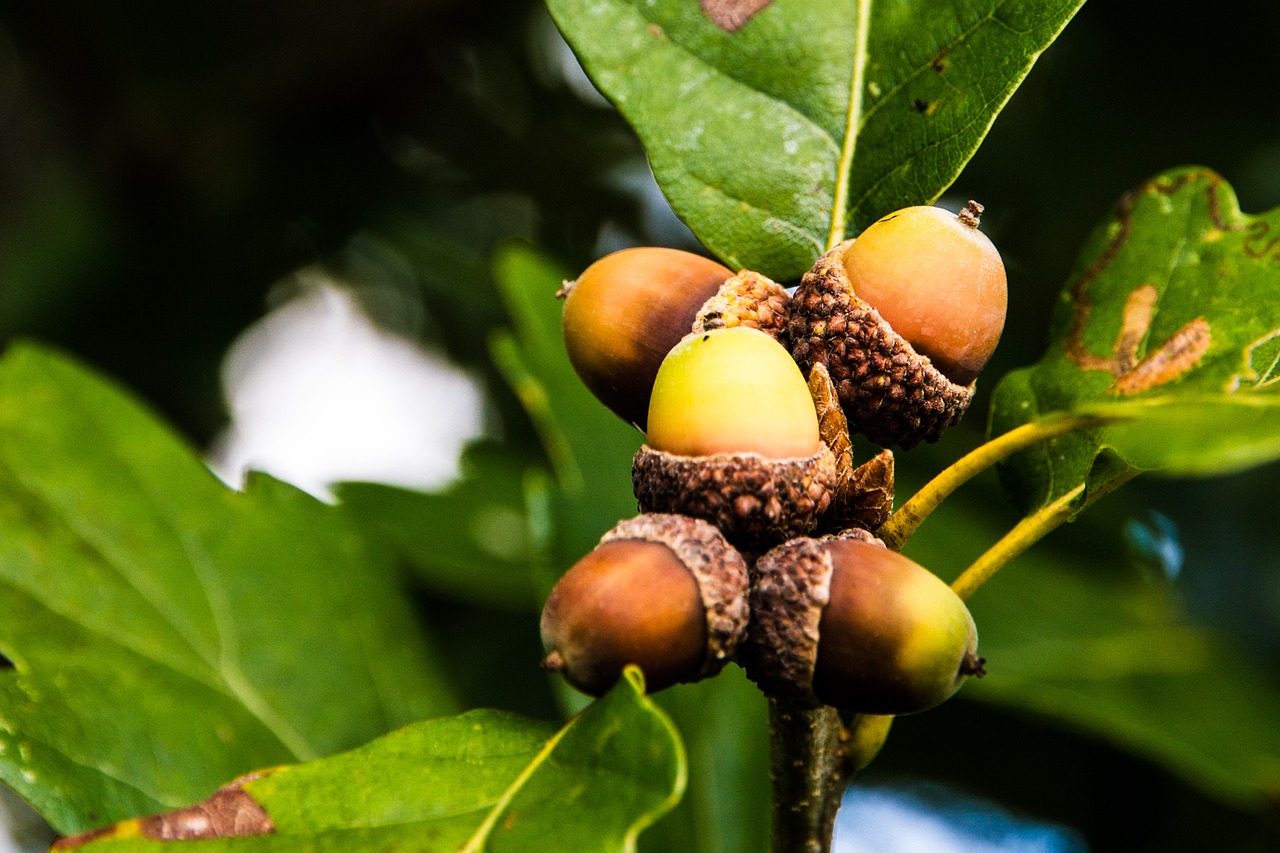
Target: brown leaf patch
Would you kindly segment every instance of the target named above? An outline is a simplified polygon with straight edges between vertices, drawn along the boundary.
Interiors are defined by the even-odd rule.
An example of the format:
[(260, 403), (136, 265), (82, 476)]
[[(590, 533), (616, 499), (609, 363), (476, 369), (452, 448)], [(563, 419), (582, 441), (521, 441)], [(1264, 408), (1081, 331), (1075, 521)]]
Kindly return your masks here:
[(60, 839), (52, 846), (53, 851), (75, 849), (95, 841), (113, 837), (140, 837), (161, 841), (181, 841), (270, 834), (276, 830), (268, 814), (253, 796), (243, 789), (244, 785), (266, 775), (271, 771), (262, 771), (241, 777), (221, 788), (204, 801), (191, 806), (144, 818), (125, 821), (115, 825)]
[(700, 6), (703, 12), (718, 26), (726, 32), (736, 32), (753, 16), (771, 4), (773, 0), (700, 0)]

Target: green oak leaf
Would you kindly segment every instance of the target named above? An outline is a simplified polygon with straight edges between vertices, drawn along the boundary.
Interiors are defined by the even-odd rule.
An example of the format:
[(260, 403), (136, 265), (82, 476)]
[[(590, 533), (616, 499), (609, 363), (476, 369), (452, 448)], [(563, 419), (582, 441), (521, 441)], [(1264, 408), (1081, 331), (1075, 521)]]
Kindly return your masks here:
[(358, 745), (398, 725), (455, 710), (450, 688), (393, 576), (390, 554), (371, 548), (343, 512), (266, 476), (253, 476), (242, 493), (220, 484), (192, 450), (130, 397), (64, 357), (30, 345), (18, 345), (0, 360), (0, 667), (0, 776), (63, 833), (192, 801), (227, 779), (257, 766), (315, 758)]
[(735, 29), (732, 21), (715, 21), (692, 0), (547, 0), (552, 15), (595, 83), (638, 132), (656, 177), (675, 210), (705, 245), (732, 266), (752, 268), (782, 281), (798, 278), (824, 249), (903, 205), (932, 202), (953, 182), (1040, 53), (1054, 40), (1084, 0), (773, 0)]
[[(643, 680), (633, 668), (616, 688), (559, 729), (502, 712), (482, 710), (412, 725), (350, 752), (317, 761), (269, 770), (236, 781), (196, 808), (197, 813), (220, 815), (205, 832), (215, 838), (214, 825), (249, 834), (226, 836), (202, 842), (201, 850), (263, 851), (405, 850), (516, 853), (539, 850), (590, 853), (633, 851), (637, 835), (679, 800), (685, 785), (684, 749), (668, 718), (643, 694)], [(168, 816), (124, 822), (94, 835), (63, 842), (72, 849), (136, 851), (163, 849), (165, 828), (181, 826), (190, 809)]]
[(1086, 503), (1140, 472), (1153, 469), (1176, 475), (1222, 475), (1280, 457), (1280, 208), (1258, 217), (1242, 214), (1232, 189), (1219, 175), (1203, 168), (1185, 168), (1162, 174), (1125, 196), (1114, 213), (1092, 234), (1056, 307), (1049, 350), (1037, 365), (1007, 375), (995, 391), (992, 406), (992, 433), (1069, 414), (1097, 415), (1109, 424), (1066, 436), (1024, 452), (1002, 467), (1003, 478), (1021, 505), (1034, 508), (1087, 483)]

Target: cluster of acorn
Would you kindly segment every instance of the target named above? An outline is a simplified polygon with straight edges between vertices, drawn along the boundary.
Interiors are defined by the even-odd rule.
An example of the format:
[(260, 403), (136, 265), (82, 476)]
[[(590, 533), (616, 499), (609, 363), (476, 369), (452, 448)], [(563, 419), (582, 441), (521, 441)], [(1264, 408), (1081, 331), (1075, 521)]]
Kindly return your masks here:
[(613, 411), (645, 432), (646, 441), (633, 460), (633, 482), (641, 514), (607, 532), (598, 547), (567, 571), (546, 601), (541, 624), (547, 667), (587, 694), (600, 695), (614, 684), (627, 664), (639, 665), (651, 691), (713, 675), (732, 659), (769, 695), (812, 706), (827, 704), (851, 713), (894, 715), (924, 710), (950, 697), (968, 675), (982, 675), (975, 624), (964, 603), (934, 574), (883, 545), (872, 533), (887, 518), (892, 500), (892, 454), (887, 450), (857, 469), (851, 464), (850, 428), (883, 445), (910, 446), (935, 439), (962, 415), (1003, 327), (1006, 299), (1005, 271), (993, 244), (976, 229), (981, 207), (972, 202), (958, 216), (933, 207), (911, 207), (890, 215), (821, 257), (793, 293), (753, 271), (737, 273), (695, 254), (652, 248), (625, 250), (599, 260), (564, 288), (563, 329), (569, 358), (587, 387)]

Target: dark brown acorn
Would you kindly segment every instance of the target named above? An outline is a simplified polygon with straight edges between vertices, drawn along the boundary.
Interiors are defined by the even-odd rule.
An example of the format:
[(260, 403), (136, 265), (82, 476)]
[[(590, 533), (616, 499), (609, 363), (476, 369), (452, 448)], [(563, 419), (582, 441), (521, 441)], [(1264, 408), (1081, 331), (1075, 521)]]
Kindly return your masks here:
[(576, 372), (591, 392), (624, 420), (645, 429), (649, 394), (660, 363), (670, 349), (691, 331), (722, 326), (751, 325), (777, 336), (785, 331), (789, 297), (783, 288), (762, 276), (745, 270), (737, 275), (717, 262), (689, 252), (659, 247), (640, 247), (615, 252), (591, 264), (576, 281), (566, 282), (560, 293), (565, 300), (562, 322), (566, 351)]
[(734, 654), (748, 624), (746, 562), (711, 524), (695, 519), (666, 514), (647, 514), (618, 523), (592, 552), (570, 568), (555, 586), (544, 607), (541, 622), (542, 641), (548, 653), (543, 668), (560, 673), (575, 689), (597, 697), (614, 685), (627, 665), (636, 664), (643, 671), (649, 693), (678, 683), (694, 681), (716, 674)]

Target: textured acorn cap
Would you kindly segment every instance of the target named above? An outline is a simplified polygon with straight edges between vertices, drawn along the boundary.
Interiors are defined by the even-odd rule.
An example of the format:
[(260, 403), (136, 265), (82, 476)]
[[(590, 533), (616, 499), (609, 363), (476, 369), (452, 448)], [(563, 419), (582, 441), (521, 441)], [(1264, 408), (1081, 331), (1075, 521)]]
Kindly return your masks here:
[(936, 441), (945, 429), (958, 421), (973, 398), (974, 385), (957, 386), (891, 328), (878, 312), (855, 294), (842, 260), (852, 241), (843, 242), (822, 256), (804, 276), (792, 299), (788, 335), (793, 356), (804, 371), (818, 363), (826, 365), (852, 429), (883, 445), (899, 445), (907, 450), (923, 441)]
[(642, 445), (633, 458), (632, 476), (634, 491), (642, 512), (671, 512), (703, 519), (717, 526), (729, 541), (746, 551), (757, 552), (814, 529), (820, 516), (828, 509), (835, 477), (835, 460), (826, 444), (810, 457), (771, 459), (757, 453), (725, 453), (700, 456), (682, 456)]
[(774, 548), (758, 559), (751, 569), (750, 607), (751, 621), (737, 660), (748, 676), (768, 696), (810, 707), (823, 705), (813, 692), (812, 681), (818, 653), (819, 629), (823, 612), (829, 602), (833, 564), (825, 543), (830, 539), (851, 539), (882, 545), (881, 541), (863, 529), (851, 529), (832, 536), (796, 538)]
[(745, 560), (715, 526), (700, 519), (665, 513), (647, 513), (621, 522), (601, 538), (601, 544), (617, 540), (634, 539), (660, 543), (668, 547), (681, 561), (693, 576), (698, 586), (704, 608), (707, 628), (707, 656), (698, 679), (717, 674), (734, 655), (745, 634), (749, 618), (748, 599), (749, 576)]
[(884, 450), (867, 462), (855, 468), (846, 417), (826, 366), (819, 362), (810, 367), (808, 384), (818, 418), (820, 438), (832, 451), (835, 459), (836, 477), (829, 509), (821, 518), (818, 533), (831, 533), (853, 527), (875, 530), (887, 521), (891, 513), (895, 487), (894, 460), (891, 450)]
[(712, 329), (739, 326), (747, 326), (759, 329), (785, 345), (785, 337), (789, 320), (790, 297), (785, 288), (760, 274), (749, 270), (743, 270), (722, 284), (717, 292), (701, 306), (692, 325), (692, 333), (701, 333)]

